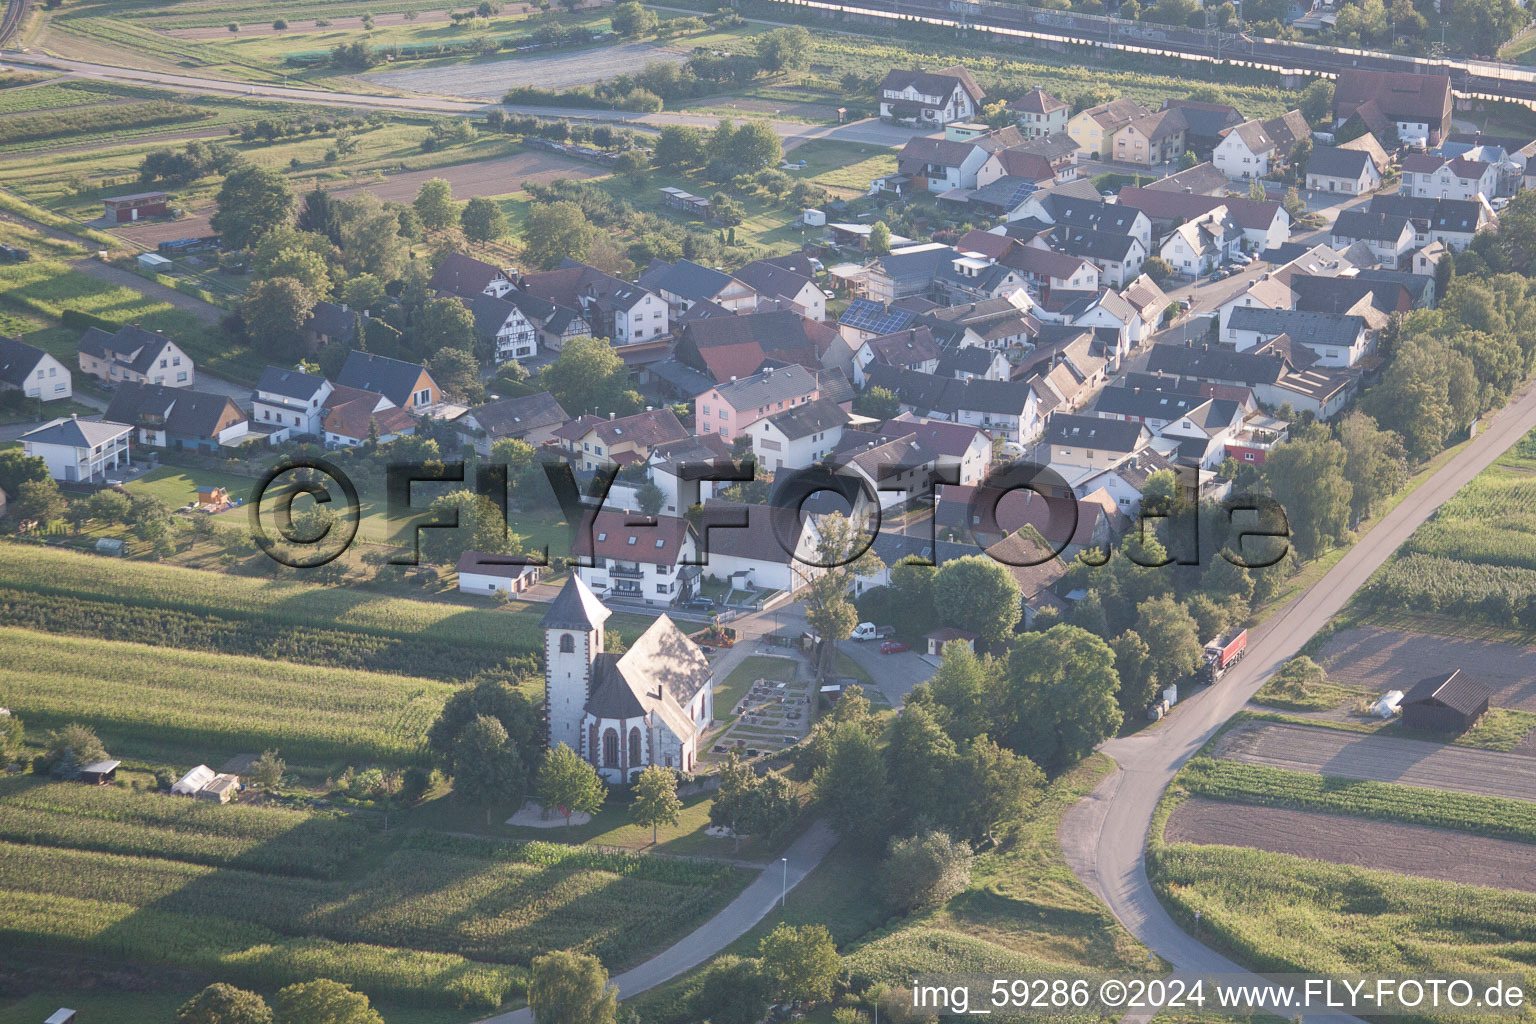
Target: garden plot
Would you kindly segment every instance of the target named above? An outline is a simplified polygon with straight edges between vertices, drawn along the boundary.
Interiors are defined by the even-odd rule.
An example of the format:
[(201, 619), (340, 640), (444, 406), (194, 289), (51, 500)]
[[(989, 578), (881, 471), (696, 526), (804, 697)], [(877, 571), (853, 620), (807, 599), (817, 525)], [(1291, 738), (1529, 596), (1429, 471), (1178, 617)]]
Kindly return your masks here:
[(376, 72), (363, 76), (364, 81), (376, 81), (400, 90), (473, 99), (498, 100), (510, 87), (531, 85), (546, 89), (564, 89), (635, 72), (651, 61), (666, 61), (681, 64), (691, 56), (687, 48), (636, 42), (543, 55), (499, 58), (495, 60)]
[(807, 735), (814, 716), (814, 696), (810, 682), (798, 680), (786, 681), (770, 679), (758, 679), (753, 682), (746, 693), (729, 712), (737, 719), (713, 745), (713, 752), (720, 755), (736, 748), (751, 757), (753, 752), (774, 752), (796, 744)]
[(1265, 806), (1239, 805), (1194, 797), (1178, 805), (1164, 830), (1167, 842), (1245, 847), (1339, 864), (1402, 873), (1460, 883), (1536, 892), (1536, 851), (1528, 843), (1473, 835), (1444, 829)]

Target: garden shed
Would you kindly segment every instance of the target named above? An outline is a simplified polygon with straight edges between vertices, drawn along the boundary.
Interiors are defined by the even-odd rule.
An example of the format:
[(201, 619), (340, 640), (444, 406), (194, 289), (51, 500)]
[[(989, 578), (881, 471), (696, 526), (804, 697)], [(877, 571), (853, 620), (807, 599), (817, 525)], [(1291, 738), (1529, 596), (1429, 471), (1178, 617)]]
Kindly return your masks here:
[(1401, 702), (1402, 721), (1405, 728), (1432, 732), (1461, 733), (1473, 726), (1489, 708), (1491, 691), (1458, 669), (1423, 679), (1409, 690)]

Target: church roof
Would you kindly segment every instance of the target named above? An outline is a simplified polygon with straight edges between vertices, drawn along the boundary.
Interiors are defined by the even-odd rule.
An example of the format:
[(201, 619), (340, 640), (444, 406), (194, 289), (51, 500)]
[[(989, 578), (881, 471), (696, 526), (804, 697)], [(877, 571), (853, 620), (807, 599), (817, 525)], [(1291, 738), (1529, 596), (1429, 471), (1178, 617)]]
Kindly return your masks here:
[(540, 625), (545, 629), (569, 629), (580, 630), (599, 629), (611, 613), (581, 579), (574, 572), (559, 594), (549, 605)]
[(592, 690), (585, 709), (588, 714), (600, 719), (636, 718), (651, 713), (679, 738), (688, 739), (698, 730), (684, 708), (710, 680), (709, 664), (699, 646), (685, 635), (667, 615), (661, 615), (624, 654), (615, 658), (609, 655), (599, 656), (593, 667)]

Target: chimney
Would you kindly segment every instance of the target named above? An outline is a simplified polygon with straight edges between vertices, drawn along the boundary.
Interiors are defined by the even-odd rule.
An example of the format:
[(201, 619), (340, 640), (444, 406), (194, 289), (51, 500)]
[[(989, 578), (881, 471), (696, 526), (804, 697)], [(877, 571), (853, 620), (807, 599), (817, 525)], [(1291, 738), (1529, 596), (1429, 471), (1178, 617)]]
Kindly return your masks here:
[(342, 302), (340, 305), (342, 312), (348, 312), (349, 310), (348, 304), (346, 302)]
[(608, 415), (609, 420), (612, 421), (615, 419), (615, 412), (610, 411)]

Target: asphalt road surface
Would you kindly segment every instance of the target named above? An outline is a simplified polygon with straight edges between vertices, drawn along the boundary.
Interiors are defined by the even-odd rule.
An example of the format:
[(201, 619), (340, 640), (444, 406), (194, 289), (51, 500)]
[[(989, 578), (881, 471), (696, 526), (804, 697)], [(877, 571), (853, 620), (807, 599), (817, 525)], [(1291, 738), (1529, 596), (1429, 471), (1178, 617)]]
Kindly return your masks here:
[(1241, 735), (1223, 734), (1222, 758), (1301, 772), (1532, 801), (1536, 801), (1536, 757), (1388, 736), (1369, 735), (1328, 728), (1275, 723), (1259, 725)]
[(1528, 385), (1486, 425), (1482, 434), (1372, 528), (1318, 581), (1250, 634), (1249, 655), (1218, 684), (1185, 700), (1165, 722), (1130, 737), (1108, 741), (1101, 749), (1116, 761), (1119, 768), (1066, 816), (1059, 837), (1070, 866), (1133, 935), (1179, 970), (1208, 974), (1239, 970), (1233, 963), (1187, 934), (1158, 902), (1147, 876), (1144, 849), (1154, 808), (1177, 770), (1339, 609), (1416, 527), (1507, 448), (1536, 426), (1536, 390)]

